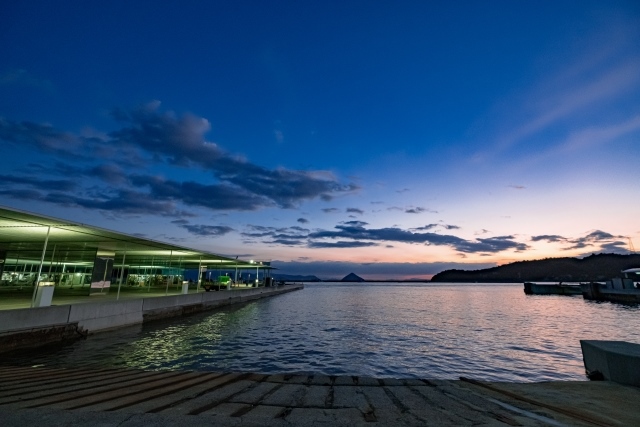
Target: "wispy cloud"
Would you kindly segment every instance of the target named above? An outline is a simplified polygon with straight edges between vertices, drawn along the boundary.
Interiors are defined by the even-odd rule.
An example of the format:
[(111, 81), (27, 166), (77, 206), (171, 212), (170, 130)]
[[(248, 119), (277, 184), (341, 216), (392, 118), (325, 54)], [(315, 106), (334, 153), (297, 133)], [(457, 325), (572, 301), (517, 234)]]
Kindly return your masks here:
[[(562, 64), (558, 67), (551, 65), (538, 81), (533, 80), (531, 85), (499, 102), (493, 112), (496, 124), (487, 126), (490, 134), (478, 141), (482, 151), (472, 156), (472, 160), (491, 161), (502, 154), (508, 155), (512, 166), (542, 161), (550, 156), (571, 152), (576, 152), (595, 145), (607, 143), (638, 130), (637, 92), (640, 88), (640, 58), (637, 54), (637, 46), (630, 41), (637, 39), (640, 34), (636, 20), (619, 19), (616, 26), (607, 25), (606, 32), (596, 31), (567, 51), (562, 61), (551, 61), (545, 60), (545, 64)], [(489, 122), (492, 117), (485, 117)], [(493, 143), (486, 144), (487, 139)]]
[(580, 151), (590, 147), (609, 143), (621, 137), (640, 130), (640, 114), (623, 122), (614, 124), (595, 127), (590, 127), (576, 131), (569, 135), (554, 151), (558, 153), (563, 153)]
[(564, 87), (559, 87), (552, 91), (545, 91), (542, 99), (540, 95), (532, 97), (538, 100), (533, 117), (529, 119), (510, 132), (501, 137), (498, 141), (498, 148), (502, 150), (522, 141), (528, 137), (588, 107), (620, 93), (636, 84), (640, 79), (640, 60), (634, 59), (616, 65), (594, 78), (590, 78), (585, 69), (585, 74), (570, 84), (564, 83)]

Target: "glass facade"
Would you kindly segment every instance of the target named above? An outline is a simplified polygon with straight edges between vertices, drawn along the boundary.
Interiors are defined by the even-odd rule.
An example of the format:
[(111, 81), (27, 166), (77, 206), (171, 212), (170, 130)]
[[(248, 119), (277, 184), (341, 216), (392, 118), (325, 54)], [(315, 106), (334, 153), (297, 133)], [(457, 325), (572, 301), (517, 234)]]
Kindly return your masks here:
[[(69, 303), (72, 296), (123, 296), (145, 292), (155, 295), (185, 293), (183, 285), (188, 284), (188, 292), (198, 292), (205, 283), (219, 283), (223, 275), (230, 279), (229, 286), (253, 286), (264, 285), (270, 267), (265, 263), (238, 260), (214, 254), (123, 234), (112, 231), (7, 208), (0, 208), (0, 309), (33, 306), (40, 286), (54, 286), (54, 301)], [(245, 283), (244, 277), (253, 276), (254, 282)], [(255, 282), (257, 272), (263, 280)]]

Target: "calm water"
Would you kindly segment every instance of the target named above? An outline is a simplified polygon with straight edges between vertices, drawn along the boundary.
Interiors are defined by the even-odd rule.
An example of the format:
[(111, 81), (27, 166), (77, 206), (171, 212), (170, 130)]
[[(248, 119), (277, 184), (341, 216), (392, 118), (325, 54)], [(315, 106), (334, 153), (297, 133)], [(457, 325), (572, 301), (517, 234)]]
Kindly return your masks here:
[(640, 307), (584, 301), (581, 297), (551, 296), (524, 296), (521, 284), (495, 285), (466, 285), (307, 284), (306, 289), (236, 307), (104, 333), (49, 351), (16, 355), (8, 361), (51, 366), (122, 366), (152, 369), (180, 369), (274, 373), (290, 373), (294, 372), (360, 375), (383, 377), (409, 377), (453, 379), (463, 376), (486, 380), (518, 381), (585, 380), (579, 339), (625, 340), (640, 343)]

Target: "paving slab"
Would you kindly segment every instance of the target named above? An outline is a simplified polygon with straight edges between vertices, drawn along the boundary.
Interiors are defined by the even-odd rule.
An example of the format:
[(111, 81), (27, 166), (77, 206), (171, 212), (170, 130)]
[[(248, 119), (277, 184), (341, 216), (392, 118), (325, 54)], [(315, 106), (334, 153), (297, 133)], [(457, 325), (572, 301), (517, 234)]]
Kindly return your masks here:
[(307, 386), (300, 384), (284, 384), (279, 388), (277, 389), (271, 394), (262, 399), (261, 403), (263, 404), (287, 407), (288, 406), (299, 406), (304, 399), (305, 391), (306, 393)]
[(256, 381), (238, 380), (223, 385), (193, 399), (190, 399), (176, 406), (168, 408), (158, 413), (180, 415), (199, 414), (209, 410), (222, 403), (234, 395), (244, 391), (253, 386), (257, 386)]
[(308, 390), (304, 398), (301, 406), (309, 408), (327, 408), (327, 400), (331, 387), (322, 385), (315, 385), (313, 386), (309, 386)]

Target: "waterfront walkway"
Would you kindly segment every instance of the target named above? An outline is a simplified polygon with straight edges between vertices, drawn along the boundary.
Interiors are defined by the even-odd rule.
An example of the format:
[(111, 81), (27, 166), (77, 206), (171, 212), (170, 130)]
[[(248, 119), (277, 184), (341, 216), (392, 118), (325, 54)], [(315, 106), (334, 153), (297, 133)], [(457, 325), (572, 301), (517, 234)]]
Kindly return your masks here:
[(640, 389), (607, 382), (559, 382), (524, 384), (511, 383), (477, 384), (465, 381), (405, 379), (401, 380), (344, 376), (304, 375), (274, 375), (238, 373), (170, 371), (150, 371), (87, 367), (68, 369), (22, 366), (0, 366), (0, 426), (42, 425), (159, 426), (198, 426), (202, 425), (241, 426), (408, 426), (427, 425), (460, 426), (466, 425), (515, 426), (571, 425), (602, 426), (640, 425)]
[[(82, 293), (73, 294), (68, 291), (54, 294), (52, 305), (64, 305), (90, 303), (123, 300), (182, 295), (181, 290), (174, 285), (168, 288), (134, 289), (127, 287), (122, 288), (119, 297), (117, 291), (117, 286), (111, 288), (109, 292), (102, 295), (100, 294), (88, 295), (88, 289), (81, 289)], [(0, 288), (0, 310), (7, 310), (25, 308), (31, 308), (32, 289), (28, 289), (8, 291)], [(250, 289), (257, 289), (244, 285), (232, 287), (230, 290), (216, 291), (211, 292), (229, 292), (240, 291)], [(194, 288), (189, 290), (189, 294), (203, 293), (206, 291), (201, 286), (198, 291)]]

